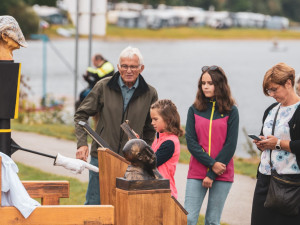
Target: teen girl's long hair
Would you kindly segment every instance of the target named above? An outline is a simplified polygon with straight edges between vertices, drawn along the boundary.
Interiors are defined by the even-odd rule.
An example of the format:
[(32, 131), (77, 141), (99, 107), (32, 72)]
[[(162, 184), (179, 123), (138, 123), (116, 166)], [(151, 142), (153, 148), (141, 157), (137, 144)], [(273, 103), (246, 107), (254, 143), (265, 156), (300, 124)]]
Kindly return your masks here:
[(165, 132), (171, 133), (177, 136), (181, 136), (183, 135), (183, 131), (180, 125), (180, 117), (175, 104), (170, 100), (166, 99), (162, 99), (157, 101), (151, 105), (150, 109), (157, 109), (158, 113), (162, 118), (164, 121), (166, 125), (166, 129)]
[(194, 105), (195, 108), (200, 111), (204, 111), (207, 109), (208, 105), (208, 101), (209, 101), (205, 96), (202, 89), (202, 78), (204, 74), (204, 73), (208, 72), (211, 77), (213, 83), (215, 88), (214, 93), (215, 94), (214, 98), (216, 101), (218, 107), (218, 111), (221, 113), (228, 113), (230, 112), (233, 105), (235, 105), (235, 101), (232, 96), (231, 93), (225, 73), (221, 67), (216, 66), (212, 66), (207, 69), (203, 71), (200, 77), (198, 84), (198, 89), (195, 100)]

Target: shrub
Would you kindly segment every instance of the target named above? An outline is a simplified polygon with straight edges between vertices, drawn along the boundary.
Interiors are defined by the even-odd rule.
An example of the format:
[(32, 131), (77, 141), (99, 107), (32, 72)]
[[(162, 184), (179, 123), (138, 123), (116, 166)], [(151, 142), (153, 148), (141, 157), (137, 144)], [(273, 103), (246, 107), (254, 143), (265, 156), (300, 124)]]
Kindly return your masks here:
[(17, 20), (22, 31), (25, 37), (29, 37), (30, 34), (33, 34), (38, 32), (39, 26), (39, 18), (37, 14), (33, 11), (32, 7), (28, 6), (23, 2), (19, 2), (10, 6), (8, 10), (7, 14), (12, 16)]

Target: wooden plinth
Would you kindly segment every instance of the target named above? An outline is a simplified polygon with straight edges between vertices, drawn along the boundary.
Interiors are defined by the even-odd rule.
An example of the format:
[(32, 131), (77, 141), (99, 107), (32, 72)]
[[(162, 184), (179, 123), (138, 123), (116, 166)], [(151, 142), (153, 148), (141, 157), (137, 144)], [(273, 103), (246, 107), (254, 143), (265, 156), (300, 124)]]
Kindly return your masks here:
[[(127, 168), (130, 163), (122, 157), (108, 149), (103, 149), (99, 148), (98, 151), (99, 171), (101, 204), (107, 204), (115, 206), (115, 225), (187, 225), (187, 213), (181, 205), (171, 195), (171, 191), (169, 188), (169, 181), (163, 180), (159, 181), (159, 180), (152, 181), (152, 188), (148, 181), (128, 181), (123, 178)], [(135, 190), (138, 189), (151, 189), (152, 190)], [(116, 182), (118, 182), (118, 186), (116, 186)], [(160, 189), (163, 187), (167, 187), (164, 189)], [(160, 187), (159, 182), (162, 182)]]
[(162, 179), (144, 180), (127, 180), (124, 178), (116, 178), (116, 187), (120, 189), (127, 190), (144, 190), (163, 189), (170, 189), (170, 184), (168, 179)]
[(116, 225), (141, 225), (139, 224), (147, 225), (187, 225), (187, 215), (186, 211), (182, 208), (178, 202), (171, 197), (171, 193), (170, 189), (131, 191), (123, 190), (117, 188), (116, 191)]

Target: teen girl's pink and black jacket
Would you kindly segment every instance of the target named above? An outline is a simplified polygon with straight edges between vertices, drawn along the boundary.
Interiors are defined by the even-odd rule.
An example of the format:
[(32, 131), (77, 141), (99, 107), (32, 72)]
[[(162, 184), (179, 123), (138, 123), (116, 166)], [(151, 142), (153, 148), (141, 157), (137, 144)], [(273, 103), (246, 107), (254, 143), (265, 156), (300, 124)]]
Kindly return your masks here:
[[(188, 179), (202, 179), (208, 177), (214, 180), (233, 182), (234, 178), (234, 166), (232, 158), (235, 152), (237, 143), (238, 133), (239, 116), (237, 107), (233, 106), (231, 110), (228, 114), (221, 114), (218, 110), (218, 106), (215, 101), (207, 101), (208, 107), (206, 111), (199, 111), (193, 106), (190, 107), (187, 115), (186, 132), (187, 147), (191, 154), (192, 155), (190, 161), (188, 175)], [(215, 162), (223, 162), (226, 166), (226, 170), (223, 174), (219, 176), (212, 171), (212, 167)]]

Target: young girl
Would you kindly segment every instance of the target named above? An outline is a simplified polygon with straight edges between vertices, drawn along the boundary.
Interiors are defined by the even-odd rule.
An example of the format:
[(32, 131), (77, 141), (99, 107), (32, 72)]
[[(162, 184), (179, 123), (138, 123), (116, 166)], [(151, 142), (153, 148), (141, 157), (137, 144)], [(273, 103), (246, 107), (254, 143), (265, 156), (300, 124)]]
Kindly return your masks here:
[(239, 120), (238, 111), (233, 100), (227, 80), (223, 69), (217, 66), (206, 66), (202, 68), (202, 73), (198, 85), (198, 89), (195, 102), (189, 109), (187, 117), (186, 130), (186, 134), (187, 146), (192, 156), (191, 156), (186, 187), (185, 208), (188, 212), (188, 225), (196, 225), (198, 220), (200, 209), (207, 191), (209, 190), (208, 203), (205, 218), (205, 225), (212, 224), (220, 224), (220, 220), (224, 204), (232, 184), (234, 176), (233, 156), (236, 148), (238, 133), (238, 126)]
[(153, 126), (157, 132), (157, 136), (152, 145), (152, 149), (153, 149), (156, 155), (157, 159), (157, 166), (159, 171), (163, 177), (170, 180), (171, 195), (177, 198), (177, 190), (175, 184), (174, 175), (176, 170), (176, 166), (178, 162), (180, 153), (180, 143), (178, 137), (183, 135), (183, 131), (180, 126), (180, 117), (176, 107), (174, 103), (170, 100), (164, 99), (166, 100), (160, 100), (151, 105), (150, 112), (151, 117)]

